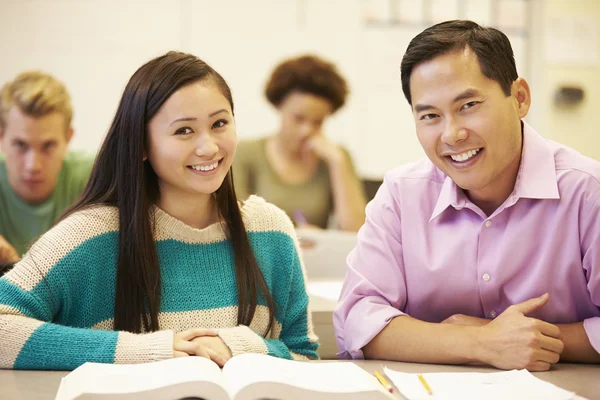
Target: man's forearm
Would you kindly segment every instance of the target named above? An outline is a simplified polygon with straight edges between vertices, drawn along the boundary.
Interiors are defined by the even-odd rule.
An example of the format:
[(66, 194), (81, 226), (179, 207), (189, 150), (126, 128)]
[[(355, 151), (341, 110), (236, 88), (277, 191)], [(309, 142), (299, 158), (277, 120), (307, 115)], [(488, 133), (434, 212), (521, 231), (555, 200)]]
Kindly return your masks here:
[(408, 316), (400, 316), (393, 319), (373, 340), (362, 349), (366, 358), (411, 362), (457, 364), (462, 364), (480, 361), (476, 353), (476, 333), (477, 327), (460, 325), (432, 323), (421, 321)]
[[(560, 362), (591, 363), (600, 363), (600, 355), (592, 346), (583, 325), (583, 322), (568, 324), (555, 324), (561, 330), (561, 339), (564, 345), (564, 349), (560, 357)], [(491, 321), (482, 318), (454, 315), (445, 322), (453, 324), (479, 326), (489, 323)]]
[(566, 324), (557, 324), (561, 332), (561, 339), (564, 344), (564, 349), (559, 360), (562, 362), (593, 363), (600, 363), (600, 355), (592, 346), (583, 325), (583, 321), (578, 323)]
[[(600, 355), (592, 346), (583, 325), (583, 322), (568, 324), (555, 324), (561, 330), (561, 339), (564, 345), (564, 349), (559, 360), (563, 362), (588, 363), (600, 363)], [(488, 323), (491, 321), (482, 318), (463, 316), (454, 316), (448, 319), (448, 323), (465, 325), (480, 326)]]

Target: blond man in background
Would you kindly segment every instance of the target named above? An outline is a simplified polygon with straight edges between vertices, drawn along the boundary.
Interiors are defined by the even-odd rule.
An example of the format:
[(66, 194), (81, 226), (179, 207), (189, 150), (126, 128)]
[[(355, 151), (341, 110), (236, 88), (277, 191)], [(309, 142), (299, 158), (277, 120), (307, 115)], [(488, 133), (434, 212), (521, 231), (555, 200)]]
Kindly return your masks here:
[(50, 228), (64, 210), (80, 196), (87, 182), (93, 162), (93, 157), (66, 151), (73, 134), (71, 99), (64, 85), (51, 75), (38, 71), (31, 71), (20, 74), (0, 89), (0, 263), (5, 266), (17, 262), (33, 240)]

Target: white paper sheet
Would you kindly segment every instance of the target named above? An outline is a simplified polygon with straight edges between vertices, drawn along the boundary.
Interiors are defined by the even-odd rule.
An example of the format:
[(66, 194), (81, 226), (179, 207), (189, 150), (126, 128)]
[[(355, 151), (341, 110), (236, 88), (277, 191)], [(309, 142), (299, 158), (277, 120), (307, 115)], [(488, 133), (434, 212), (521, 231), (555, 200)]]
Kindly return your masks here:
[(448, 400), (452, 399), (471, 400), (504, 400), (508, 399), (515, 400), (572, 400), (576, 393), (570, 392), (537, 378), (525, 370), (518, 370), (484, 373), (428, 373), (422, 374), (431, 388), (433, 395), (429, 395), (420, 381), (417, 374), (397, 372), (386, 367), (384, 371), (403, 395), (409, 400)]

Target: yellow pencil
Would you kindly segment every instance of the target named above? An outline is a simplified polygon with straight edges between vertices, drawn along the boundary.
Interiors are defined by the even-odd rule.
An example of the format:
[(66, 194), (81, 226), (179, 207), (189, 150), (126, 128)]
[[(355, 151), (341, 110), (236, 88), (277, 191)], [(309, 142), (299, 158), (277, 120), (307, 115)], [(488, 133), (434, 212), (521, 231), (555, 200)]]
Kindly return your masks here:
[(432, 391), (430, 387), (424, 377), (420, 374), (418, 374), (418, 377), (420, 381), (428, 393), (429, 395), (433, 395)]
[(374, 374), (377, 379), (384, 387), (388, 392), (393, 393), (393, 387), (382, 374), (377, 371), (374, 371)]

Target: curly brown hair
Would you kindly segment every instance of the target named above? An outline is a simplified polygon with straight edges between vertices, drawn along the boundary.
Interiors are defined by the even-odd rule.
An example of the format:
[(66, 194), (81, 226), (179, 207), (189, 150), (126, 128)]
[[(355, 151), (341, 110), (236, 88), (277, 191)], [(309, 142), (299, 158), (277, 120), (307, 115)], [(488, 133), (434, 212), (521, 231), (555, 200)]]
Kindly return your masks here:
[(346, 81), (339, 73), (335, 65), (316, 56), (310, 55), (305, 55), (299, 57), (286, 60), (277, 66), (272, 73), (265, 88), (265, 94), (270, 103), (278, 107), (288, 94), (295, 91), (310, 94), (324, 98), (331, 103), (333, 112), (337, 111), (344, 105), (348, 92), (348, 87)]

